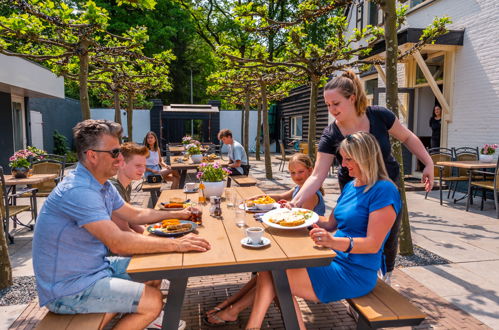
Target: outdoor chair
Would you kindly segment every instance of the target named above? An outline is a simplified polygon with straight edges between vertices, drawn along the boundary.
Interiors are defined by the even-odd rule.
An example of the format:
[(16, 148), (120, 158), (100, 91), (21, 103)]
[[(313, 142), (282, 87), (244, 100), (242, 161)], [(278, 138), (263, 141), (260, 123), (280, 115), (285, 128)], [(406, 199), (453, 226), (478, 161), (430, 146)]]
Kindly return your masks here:
[[(448, 148), (431, 148), (427, 150), (433, 160), (434, 166), (434, 177), (438, 178), (439, 182), (440, 198), (440, 204), (442, 204), (442, 186), (443, 182), (452, 179), (452, 169), (451, 167), (436, 165), (437, 162), (442, 161), (453, 161), (453, 150)], [(426, 192), (425, 198), (426, 200), (429, 192)]]
[[(10, 220), (12, 220), (15, 228), (16, 228), (18, 224), (25, 226), (33, 230), (33, 225), (26, 225), (20, 222), (18, 215), (23, 212), (31, 211), (32, 219), (35, 220), (36, 218), (36, 196), (37, 188), (31, 188), (22, 192), (18, 194), (9, 194), (5, 184), (5, 181), (3, 169), (0, 165), (0, 213), (5, 234), (7, 240), (12, 244), (14, 243), (14, 239), (12, 234), (10, 232)], [(27, 193), (28, 190), (31, 194), (30, 199), (30, 205), (10, 205), (8, 201), (16, 198), (20, 194)]]
[(171, 165), (171, 153), (169, 148), (169, 144), (165, 144), (164, 146), (164, 150), (163, 148), (162, 153), (164, 156), (165, 163), (168, 165)]
[[(66, 160), (66, 156), (62, 155), (48, 154), (43, 159), (33, 163), (32, 166), (32, 174), (57, 174), (57, 177), (52, 181), (48, 181), (38, 184), (32, 185), (32, 188), (38, 188), (37, 197), (47, 197), (60, 181), (63, 179)], [(20, 197), (30, 197), (31, 194), (25, 191)]]
[[(489, 172), (481, 170), (472, 170), (472, 176), (470, 177), (468, 189), (468, 197), (467, 201), (466, 210), (467, 212), (469, 210), (469, 206), (472, 201), (472, 194), (474, 189), (478, 189), (482, 190), (481, 210), (483, 210), (484, 204), (486, 197), (487, 190), (492, 190), (493, 194), (495, 207), (496, 211), (496, 216), (499, 220), (499, 158), (494, 172)], [(473, 181), (473, 174), (482, 175), (487, 179), (479, 181)]]
[(282, 171), (284, 170), (286, 161), (289, 161), (291, 157), (286, 152), (286, 150), (282, 141), (283, 140), (279, 140), (278, 139), (281, 153), (281, 156), (277, 156), (276, 159), (281, 160), (281, 162), (279, 166), (279, 170)]

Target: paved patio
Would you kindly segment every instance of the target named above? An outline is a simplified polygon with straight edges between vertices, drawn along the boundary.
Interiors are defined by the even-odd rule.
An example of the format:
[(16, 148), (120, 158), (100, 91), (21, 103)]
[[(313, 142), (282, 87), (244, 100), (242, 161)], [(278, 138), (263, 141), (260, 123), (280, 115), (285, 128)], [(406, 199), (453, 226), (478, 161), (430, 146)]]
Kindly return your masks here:
[[(479, 210), (479, 203), (475, 203), (470, 212), (464, 212), (464, 203), (438, 205), (438, 191), (433, 191), (426, 201), (422, 192), (408, 192), (407, 196), (414, 243), (450, 261), (451, 264), (401, 268), (395, 271), (392, 286), (408, 297), (429, 316), (417, 329), (499, 329), (499, 281), (497, 277), (499, 270), (499, 241), (497, 237), (499, 230), (499, 220), (495, 218), (494, 204), (487, 201), (484, 212)], [(227, 275), (198, 277), (189, 281), (182, 318), (187, 322), (189, 329), (206, 329), (201, 320), (203, 312), (235, 291), (250, 278), (248, 274), (231, 274)], [(355, 322), (347, 313), (345, 303), (319, 304), (299, 301), (308, 329), (355, 329)], [(0, 329), (32, 329), (47, 311), (43, 308), (39, 308), (35, 296), (30, 304), (8, 306), (0, 306)], [(32, 276), (31, 255), (31, 232), (25, 231), (16, 237), (16, 244), (9, 246), (14, 276)], [(252, 160), (251, 174), (259, 180), (258, 186), (266, 191), (286, 190), (293, 186), (287, 172), (275, 172), (273, 180), (266, 180), (263, 163)], [(334, 205), (339, 193), (335, 176), (330, 176), (325, 180), (326, 202), (330, 209)], [(271, 329), (284, 329), (278, 309), (272, 305), (263, 327)], [(147, 202), (148, 195), (141, 192), (134, 192), (133, 203), (140, 206)], [(244, 325), (250, 313), (246, 312), (241, 315), (240, 327)], [(275, 160), (272, 166), (274, 170), (278, 168), (279, 161)], [(239, 329), (236, 325), (226, 329)]]

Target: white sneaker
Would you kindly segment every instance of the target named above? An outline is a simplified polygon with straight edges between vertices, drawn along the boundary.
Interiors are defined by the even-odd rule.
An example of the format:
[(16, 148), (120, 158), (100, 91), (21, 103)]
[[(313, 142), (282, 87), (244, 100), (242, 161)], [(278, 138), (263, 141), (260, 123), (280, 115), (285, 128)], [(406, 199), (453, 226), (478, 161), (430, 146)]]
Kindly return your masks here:
[[(146, 329), (162, 329), (162, 326), (164, 313), (162, 310), (160, 314), (151, 324), (148, 325)], [(184, 330), (186, 327), (186, 323), (183, 319), (179, 321), (178, 330)]]
[(389, 272), (385, 273), (385, 274), (382, 279), (385, 283), (391, 286), (391, 282), (392, 272)]

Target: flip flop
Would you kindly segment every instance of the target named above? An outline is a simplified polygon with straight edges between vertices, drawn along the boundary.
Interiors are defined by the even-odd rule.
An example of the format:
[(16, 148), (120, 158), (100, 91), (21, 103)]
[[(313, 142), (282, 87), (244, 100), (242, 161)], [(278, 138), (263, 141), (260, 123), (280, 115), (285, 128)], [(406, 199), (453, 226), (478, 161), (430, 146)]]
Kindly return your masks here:
[[(215, 314), (212, 314), (209, 316), (204, 316), (202, 319), (204, 324), (211, 327), (222, 327), (230, 325), (236, 325), (239, 323), (238, 320), (232, 321), (227, 321), (222, 319)], [(210, 317), (218, 321), (217, 323), (213, 323), (209, 321), (208, 317)]]

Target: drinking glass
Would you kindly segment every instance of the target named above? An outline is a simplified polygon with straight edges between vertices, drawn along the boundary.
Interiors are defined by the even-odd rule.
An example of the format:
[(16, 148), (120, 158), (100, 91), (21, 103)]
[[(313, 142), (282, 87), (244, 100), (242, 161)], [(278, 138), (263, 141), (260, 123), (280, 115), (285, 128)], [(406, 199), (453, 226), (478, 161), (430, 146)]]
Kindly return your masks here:
[(245, 210), (242, 210), (238, 208), (236, 208), (234, 212), (234, 219), (236, 226), (242, 228), (246, 226), (246, 214)]
[(201, 206), (194, 202), (191, 202), (191, 207), (193, 207), (193, 211), (192, 209), (190, 220), (200, 225), (202, 224), (202, 210)]
[(236, 192), (232, 189), (231, 188), (227, 188), (225, 191), (225, 197), (226, 203), (228, 208), (231, 208), (235, 206), (235, 202), (234, 200), (236, 196)]

